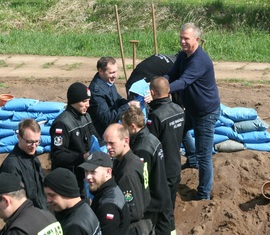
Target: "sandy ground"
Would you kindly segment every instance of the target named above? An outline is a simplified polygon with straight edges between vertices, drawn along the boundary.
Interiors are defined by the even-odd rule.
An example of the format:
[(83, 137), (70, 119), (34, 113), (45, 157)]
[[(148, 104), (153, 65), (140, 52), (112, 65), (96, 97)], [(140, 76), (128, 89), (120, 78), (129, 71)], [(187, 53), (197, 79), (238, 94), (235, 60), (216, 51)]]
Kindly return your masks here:
[[(270, 180), (270, 152), (265, 152), (244, 150), (232, 153), (220, 153), (213, 155), (215, 173), (214, 177), (213, 200), (209, 201), (189, 201), (189, 194), (196, 189), (198, 181), (198, 171), (193, 169), (182, 170), (182, 179), (180, 184), (175, 213), (177, 230), (177, 235), (194, 234), (198, 235), (207, 234), (270, 234), (270, 200), (265, 199), (261, 193), (261, 187), (265, 181)], [(66, 90), (71, 83), (78, 81), (88, 85), (96, 71), (96, 64), (97, 58), (71, 57), (48, 57), (32, 56), (0, 55), (0, 94), (9, 93), (17, 97), (33, 98), (45, 101), (57, 101), (66, 102)], [(222, 103), (230, 107), (247, 107), (256, 109), (261, 118), (270, 124), (270, 85), (263, 85), (260, 81), (270, 80), (270, 63), (244, 63), (214, 62), (216, 76)], [(125, 82), (121, 59), (118, 59), (121, 79), (117, 80), (117, 86), (120, 93), (125, 96), (124, 86)], [(47, 154), (39, 155), (43, 168), (47, 172), (50, 168), (50, 162)], [(224, 79), (243, 79), (242, 83), (225, 82)], [(132, 67), (132, 59), (125, 59), (126, 67)], [(246, 85), (250, 81), (256, 81), (256, 85)], [(0, 154), (0, 163), (4, 158), (7, 154)], [(131, 68), (126, 71), (127, 77), (131, 72)]]

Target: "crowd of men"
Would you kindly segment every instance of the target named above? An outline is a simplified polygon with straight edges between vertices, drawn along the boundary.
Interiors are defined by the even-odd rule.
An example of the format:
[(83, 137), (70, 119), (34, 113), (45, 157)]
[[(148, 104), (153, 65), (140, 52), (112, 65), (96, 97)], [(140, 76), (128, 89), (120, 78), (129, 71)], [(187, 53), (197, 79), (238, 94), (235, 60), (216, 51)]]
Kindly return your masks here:
[[(214, 73), (212, 61), (199, 45), (200, 29), (192, 23), (185, 23), (180, 30), (180, 43), (182, 50), (176, 55), (154, 55), (139, 64), (132, 73), (127, 84), (127, 98), (130, 85), (141, 79), (146, 79), (149, 84), (149, 94), (144, 97), (144, 101), (147, 105), (147, 123), (139, 101), (126, 99), (119, 94), (115, 85), (118, 69), (116, 61), (113, 57), (101, 57), (97, 63), (97, 72), (88, 87), (80, 82), (72, 83), (67, 91), (67, 107), (54, 121), (50, 129), (51, 141), (50, 157), (52, 165), (51, 171), (45, 177), (35, 151), (40, 142), (41, 129), (38, 123), (33, 119), (22, 120), (19, 125), (18, 142), (12, 151), (5, 159), (1, 166), (0, 181), (0, 216), (6, 223), (0, 234), (51, 234), (80, 235), (84, 234), (103, 235), (115, 234), (132, 235), (167, 235), (176, 234), (174, 214), (175, 203), (181, 176), (181, 162), (180, 147), (189, 129), (194, 128), (195, 148), (192, 153), (199, 171), (199, 184), (193, 200), (210, 200), (213, 180), (212, 151), (214, 128), (219, 112), (219, 98)], [(99, 146), (106, 146), (106, 152), (100, 150), (90, 151), (93, 135), (97, 140)]]

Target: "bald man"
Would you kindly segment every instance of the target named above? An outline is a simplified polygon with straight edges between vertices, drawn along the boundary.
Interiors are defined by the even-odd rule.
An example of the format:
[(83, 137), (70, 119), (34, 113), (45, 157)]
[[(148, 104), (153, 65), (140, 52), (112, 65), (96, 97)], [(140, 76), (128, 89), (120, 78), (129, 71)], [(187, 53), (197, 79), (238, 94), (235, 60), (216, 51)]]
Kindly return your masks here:
[[(150, 104), (150, 110), (147, 125), (151, 133), (155, 135), (159, 139), (162, 144), (164, 153), (165, 164), (165, 168), (167, 180), (170, 190), (172, 203), (174, 209), (175, 205), (176, 194), (178, 190), (178, 186), (180, 182), (181, 164), (180, 146), (182, 141), (183, 135), (184, 124), (185, 116), (183, 109), (177, 104), (172, 102), (169, 95), (170, 89), (169, 83), (167, 79), (163, 77), (159, 76), (153, 78), (150, 83), (150, 90), (153, 100)], [(175, 229), (173, 212), (171, 215), (172, 225), (172, 231)]]

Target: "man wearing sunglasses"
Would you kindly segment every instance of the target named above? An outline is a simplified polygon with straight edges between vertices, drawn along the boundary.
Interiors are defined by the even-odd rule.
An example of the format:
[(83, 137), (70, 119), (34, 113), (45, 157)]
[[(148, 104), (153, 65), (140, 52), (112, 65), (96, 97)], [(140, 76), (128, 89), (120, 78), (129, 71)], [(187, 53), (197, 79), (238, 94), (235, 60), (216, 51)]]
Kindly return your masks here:
[(4, 160), (1, 166), (1, 172), (13, 173), (13, 174), (17, 175), (24, 184), (27, 197), (29, 199), (33, 202), (34, 206), (43, 209), (47, 209), (47, 204), (43, 188), (43, 181), (44, 177), (41, 166), (40, 162), (36, 155), (36, 150), (40, 142), (40, 138), (41, 132), (39, 124), (33, 119), (24, 119), (19, 123), (18, 142), (14, 148)]

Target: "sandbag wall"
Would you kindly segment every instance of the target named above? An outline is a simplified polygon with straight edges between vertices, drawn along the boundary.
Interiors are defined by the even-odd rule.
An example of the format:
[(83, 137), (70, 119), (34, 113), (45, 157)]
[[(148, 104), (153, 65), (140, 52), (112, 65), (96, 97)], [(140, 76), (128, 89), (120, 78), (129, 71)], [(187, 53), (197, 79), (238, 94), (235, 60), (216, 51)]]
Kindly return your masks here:
[(51, 141), (49, 132), (51, 124), (56, 117), (65, 110), (66, 104), (61, 102), (41, 101), (35, 99), (23, 98), (14, 98), (6, 103), (5, 105), (0, 108), (0, 153), (6, 153), (10, 152), (18, 141), (17, 137), (18, 131), (18, 125), (21, 120), (28, 118), (33, 118), (40, 124), (41, 128), (41, 143), (37, 149), (37, 153), (40, 154), (47, 152), (50, 152), (50, 145)]
[[(251, 108), (241, 107), (237, 107), (231, 108), (221, 104), (220, 108), (221, 108), (220, 116), (216, 124), (215, 129), (214, 138), (213, 153), (220, 152), (232, 152), (247, 149), (251, 150), (266, 151), (270, 152), (270, 134), (267, 130), (270, 126), (265, 122), (258, 116), (257, 111)], [(190, 129), (188, 137), (194, 139), (189, 141), (189, 143), (193, 143), (194, 146), (190, 147), (195, 149), (194, 131)], [(185, 153), (185, 148), (184, 150), (182, 145), (182, 152)]]
[(270, 151), (270, 134), (267, 130), (270, 126), (260, 118), (257, 113), (255, 109), (242, 107), (237, 107), (231, 108), (221, 104), (221, 114), (219, 120), (216, 125), (215, 131), (215, 135), (221, 135), (229, 137), (225, 142), (217, 143), (214, 146), (216, 151), (229, 152), (241, 150), (246, 149), (264, 151)]

